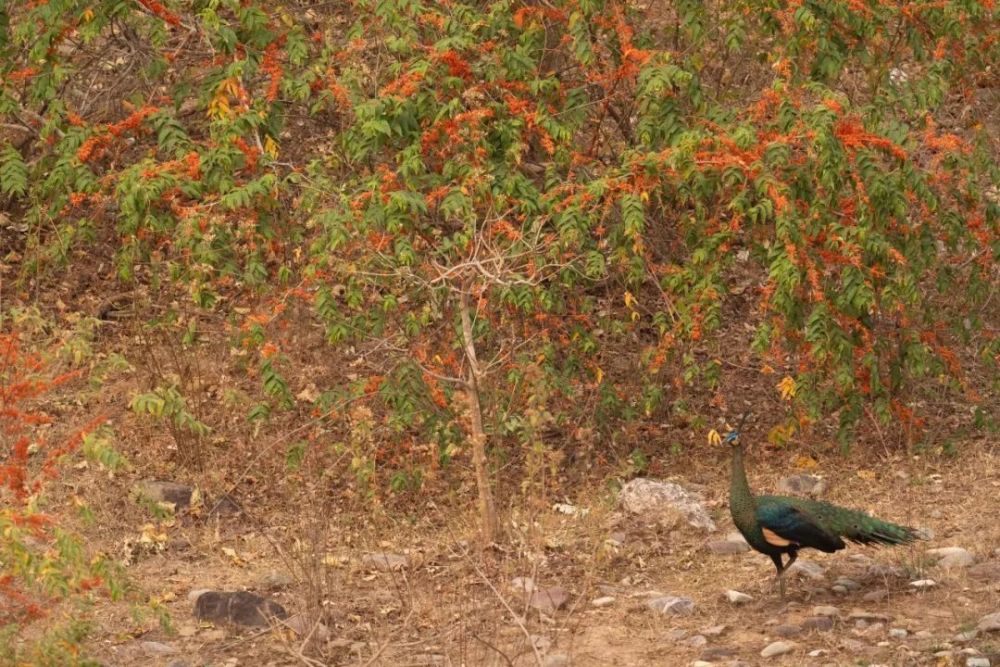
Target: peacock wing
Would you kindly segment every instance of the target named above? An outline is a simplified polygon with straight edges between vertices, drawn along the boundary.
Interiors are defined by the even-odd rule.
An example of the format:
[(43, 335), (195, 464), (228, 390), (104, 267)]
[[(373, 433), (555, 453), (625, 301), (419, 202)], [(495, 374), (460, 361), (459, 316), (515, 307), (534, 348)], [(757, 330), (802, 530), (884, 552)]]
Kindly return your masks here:
[(783, 547), (793, 545), (813, 548), (830, 553), (846, 547), (844, 541), (837, 535), (828, 529), (808, 510), (794, 503), (794, 499), (772, 496), (764, 496), (757, 499), (756, 517), (761, 527), (766, 541), (776, 547)]

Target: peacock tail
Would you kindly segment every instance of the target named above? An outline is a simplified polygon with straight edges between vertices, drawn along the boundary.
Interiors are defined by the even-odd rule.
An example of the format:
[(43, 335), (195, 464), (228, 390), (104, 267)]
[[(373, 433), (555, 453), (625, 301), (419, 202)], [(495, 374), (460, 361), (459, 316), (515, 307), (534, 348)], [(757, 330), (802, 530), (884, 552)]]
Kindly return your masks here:
[(889, 545), (897, 545), (909, 543), (919, 538), (919, 534), (914, 529), (879, 519), (866, 513), (838, 506), (824, 501), (778, 496), (762, 496), (757, 498), (758, 507), (766, 507), (770, 505), (792, 507), (814, 518), (819, 525), (831, 534), (845, 538), (854, 542), (866, 544), (875, 543)]

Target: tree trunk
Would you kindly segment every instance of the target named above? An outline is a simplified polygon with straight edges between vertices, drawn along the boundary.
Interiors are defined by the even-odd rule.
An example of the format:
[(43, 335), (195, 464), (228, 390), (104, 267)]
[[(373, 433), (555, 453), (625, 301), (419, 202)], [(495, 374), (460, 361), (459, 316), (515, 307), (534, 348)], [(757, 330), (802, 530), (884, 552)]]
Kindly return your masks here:
[(480, 374), (474, 341), (468, 291), (462, 290), (461, 295), (460, 312), (465, 355), (468, 362), (468, 371), (466, 381), (470, 415), (470, 429), (474, 467), (478, 492), (478, 499), (481, 527), (481, 536), (484, 547), (498, 542), (499, 526), (493, 492), (487, 468), (486, 449), (486, 436), (483, 425), (483, 418), (480, 397)]

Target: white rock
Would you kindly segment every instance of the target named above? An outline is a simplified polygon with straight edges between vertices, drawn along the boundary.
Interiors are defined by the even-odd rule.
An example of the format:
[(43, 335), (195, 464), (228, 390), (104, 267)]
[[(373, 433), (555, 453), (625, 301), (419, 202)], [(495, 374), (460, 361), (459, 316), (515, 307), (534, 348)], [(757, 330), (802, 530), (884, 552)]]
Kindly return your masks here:
[(611, 596), (602, 596), (591, 601), (591, 605), (595, 607), (600, 608), (608, 606), (615, 602), (615, 598)]
[(905, 639), (908, 635), (908, 631), (903, 628), (891, 628), (889, 631), (889, 637), (896, 639)]
[(717, 529), (707, 510), (702, 495), (671, 482), (666, 482), (643, 478), (636, 478), (625, 484), (619, 492), (619, 501), (626, 510), (632, 514), (643, 515), (660, 523), (673, 523), (672, 519), (678, 516), (691, 526), (710, 533)]
[(662, 614), (686, 615), (691, 614), (694, 610), (694, 601), (688, 598), (675, 596), (661, 596), (647, 601), (647, 606), (651, 609)]
[(959, 547), (941, 547), (927, 550), (927, 554), (935, 559), (938, 565), (945, 568), (964, 568), (972, 566), (975, 562), (975, 558), (970, 552), (963, 548)]
[(967, 658), (965, 663), (966, 667), (991, 667), (991, 663), (989, 658), (979, 656)]
[(910, 582), (909, 586), (916, 589), (928, 589), (937, 586), (937, 582), (931, 579), (923, 579)]
[(513, 590), (531, 594), (535, 589), (535, 583), (531, 577), (516, 577), (511, 580), (510, 586)]
[(697, 660), (691, 663), (691, 667), (714, 667), (714, 663), (708, 662), (701, 660)]
[(827, 654), (827, 651), (823, 649), (816, 649), (809, 652), (808, 655), (810, 657), (821, 657)]
[(770, 644), (761, 651), (760, 655), (766, 658), (786, 654), (796, 650), (797, 644), (793, 642), (783, 641), (777, 641)]
[(746, 604), (754, 599), (750, 595), (734, 590), (727, 590), (724, 594), (726, 598), (731, 604), (738, 605)]

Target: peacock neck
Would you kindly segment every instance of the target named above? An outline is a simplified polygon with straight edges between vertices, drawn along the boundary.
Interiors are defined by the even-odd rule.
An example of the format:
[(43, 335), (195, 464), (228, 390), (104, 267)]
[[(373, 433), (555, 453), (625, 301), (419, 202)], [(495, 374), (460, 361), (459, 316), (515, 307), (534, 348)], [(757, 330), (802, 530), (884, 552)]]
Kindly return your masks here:
[(743, 449), (741, 445), (734, 445), (733, 449), (730, 494), (730, 509), (735, 525), (747, 536), (747, 531), (752, 531), (756, 527), (755, 502), (748, 483), (744, 463)]

